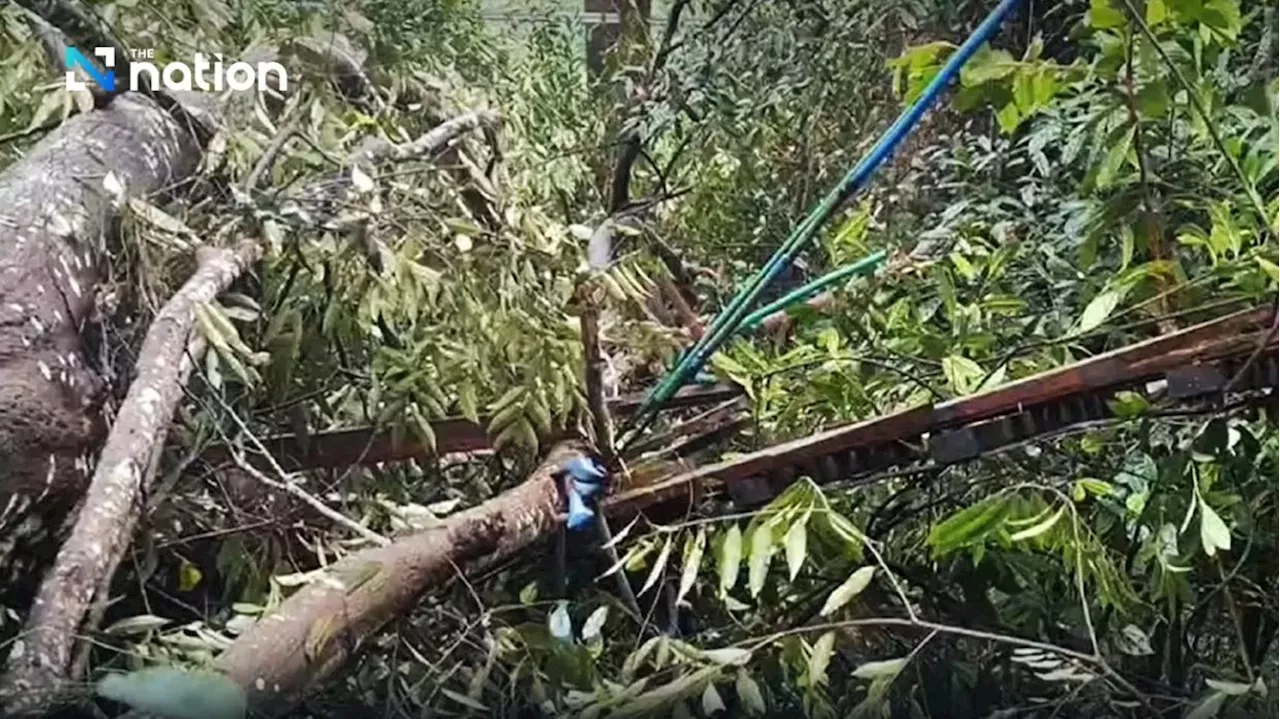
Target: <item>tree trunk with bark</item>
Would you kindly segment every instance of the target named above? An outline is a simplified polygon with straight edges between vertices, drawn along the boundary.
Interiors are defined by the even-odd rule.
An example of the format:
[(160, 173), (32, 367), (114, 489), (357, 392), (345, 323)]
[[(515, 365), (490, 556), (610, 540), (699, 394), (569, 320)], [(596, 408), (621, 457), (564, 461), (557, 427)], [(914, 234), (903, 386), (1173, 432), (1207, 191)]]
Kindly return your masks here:
[(95, 598), (105, 607), (110, 579), (129, 546), (146, 491), (151, 483), (174, 411), (182, 399), (186, 381), (204, 348), (204, 339), (194, 332), (196, 305), (214, 300), (260, 256), (258, 245), (247, 241), (235, 250), (202, 249), (195, 274), (160, 312), (148, 331), (130, 389), (98, 462), (84, 504), (70, 537), (60, 550), (55, 563), (42, 584), (24, 628), (23, 651), (11, 653), (0, 691), (0, 699), (7, 715), (18, 716), (42, 713), (51, 698), (48, 691), (32, 692), (33, 687), (50, 691), (73, 677), (72, 657), (82, 624), (95, 624), (90, 607)]
[(95, 310), (94, 295), (106, 236), (119, 213), (119, 188), (129, 196), (143, 196), (166, 190), (195, 171), (201, 151), (193, 136), (149, 98), (133, 94), (118, 97), (106, 108), (72, 118), (38, 144), (23, 159), (0, 173), (0, 466), (7, 468), (0, 486), (0, 564), (22, 573), (48, 554), (39, 550), (81, 496), (93, 464), (93, 448), (105, 430), (102, 383), (89, 365), (80, 333)]
[(553, 448), (539, 468), (525, 483), (477, 506), (446, 519), (440, 525), (380, 547), (356, 553), (325, 570), (322, 575), (287, 599), (277, 611), (261, 619), (217, 658), (215, 667), (235, 680), (248, 693), (250, 710), (254, 716), (277, 716), (289, 710), (346, 663), (358, 650), (363, 642), (392, 619), (409, 611), (426, 591), (465, 574), (483, 571), (509, 558), (554, 529), (562, 520), (562, 501), (552, 473), (560, 462), (582, 449), (576, 445), (566, 444)]

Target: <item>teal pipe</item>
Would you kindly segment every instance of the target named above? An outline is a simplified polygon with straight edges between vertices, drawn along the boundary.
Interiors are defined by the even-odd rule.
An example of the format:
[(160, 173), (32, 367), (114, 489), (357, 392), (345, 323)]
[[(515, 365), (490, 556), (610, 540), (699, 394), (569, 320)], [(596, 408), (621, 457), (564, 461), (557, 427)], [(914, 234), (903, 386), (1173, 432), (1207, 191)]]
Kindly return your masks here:
[(809, 299), (828, 287), (836, 284), (850, 277), (868, 274), (883, 264), (887, 256), (887, 250), (881, 250), (856, 262), (839, 268), (805, 285), (790, 292), (766, 306), (752, 313), (742, 320), (739, 332), (746, 333), (755, 329), (767, 318), (775, 313)]

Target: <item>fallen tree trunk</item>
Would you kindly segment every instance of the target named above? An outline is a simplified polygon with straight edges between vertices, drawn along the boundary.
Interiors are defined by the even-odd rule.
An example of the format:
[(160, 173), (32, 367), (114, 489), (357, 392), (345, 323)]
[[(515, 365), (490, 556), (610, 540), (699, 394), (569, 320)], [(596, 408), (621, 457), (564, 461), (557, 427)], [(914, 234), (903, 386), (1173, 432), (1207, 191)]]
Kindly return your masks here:
[(558, 464), (581, 449), (577, 445), (565, 444), (553, 448), (543, 463), (526, 482), (482, 504), (449, 517), (438, 526), (383, 546), (355, 553), (324, 571), (324, 575), (287, 599), (276, 612), (259, 620), (216, 659), (215, 667), (235, 680), (246, 691), (253, 716), (275, 716), (286, 712), (337, 670), (357, 651), (362, 642), (394, 618), (410, 610), (424, 592), (462, 574), (482, 571), (510, 557), (553, 530), (562, 520), (562, 504), (552, 473)]
[[(89, 614), (96, 593), (101, 605), (115, 569), (128, 546), (143, 498), (148, 494), (170, 422), (195, 361), (203, 354), (204, 340), (193, 336), (197, 305), (213, 300), (261, 256), (261, 246), (248, 240), (232, 251), (205, 249), (198, 258), (197, 272), (159, 313), (140, 352), (137, 373), (100, 459), (75, 528), (41, 587), (29, 617), (21, 651), (12, 652), (0, 692), (0, 705), (7, 715), (42, 715), (69, 693), (59, 690), (77, 677), (71, 664), (73, 647), (88, 616), (90, 629), (97, 620)], [(382, 149), (382, 157), (414, 157), (432, 152), (494, 117), (487, 113), (471, 113), (442, 124), (411, 145)]]
[(23, 652), (11, 655), (0, 694), (7, 716), (45, 712), (49, 691), (31, 692), (36, 687), (46, 690), (67, 681), (74, 647), (96, 593), (105, 588), (128, 547), (139, 515), (138, 510), (155, 471), (172, 417), (181, 399), (195, 360), (203, 355), (205, 340), (194, 332), (196, 305), (214, 300), (261, 255), (258, 244), (246, 241), (234, 250), (202, 248), (194, 275), (164, 306), (148, 330), (136, 367), (136, 375), (110, 433), (94, 473), (80, 516), (40, 589), (25, 626)]
[(91, 451), (106, 427), (98, 412), (103, 396), (99, 379), (87, 364), (80, 332), (93, 311), (103, 237), (120, 211), (113, 188), (122, 187), (128, 196), (146, 196), (171, 187), (194, 171), (201, 153), (194, 137), (150, 99), (133, 93), (117, 98), (108, 108), (73, 117), (38, 144), (23, 159), (0, 173), (0, 466), (7, 468), (0, 486), (0, 566), (39, 558), (32, 547), (43, 540), (81, 495), (91, 467)]
[[(70, 118), (33, 147), (23, 159), (0, 171), (0, 464), (7, 470), (0, 482), (0, 566), (8, 570), (9, 590), (50, 558), (44, 549), (82, 495), (90, 473), (94, 450), (105, 434), (107, 422), (100, 414), (106, 388), (88, 363), (80, 333), (95, 310), (94, 292), (101, 276), (106, 236), (120, 217), (125, 199), (175, 193), (193, 175), (203, 155), (202, 141), (228, 122), (254, 93), (219, 95), (175, 90), (163, 98), (179, 117), (145, 94), (130, 92), (111, 96), (108, 106)], [(346, 96), (367, 86), (352, 87), (352, 78), (365, 76), (356, 64), (364, 58), (341, 35), (334, 35), (314, 44), (324, 50), (294, 61), (325, 61), (318, 74), (337, 79)], [(21, 2), (81, 46), (115, 45), (62, 2)], [(241, 60), (259, 61), (278, 58), (279, 49), (262, 47), (248, 50)]]

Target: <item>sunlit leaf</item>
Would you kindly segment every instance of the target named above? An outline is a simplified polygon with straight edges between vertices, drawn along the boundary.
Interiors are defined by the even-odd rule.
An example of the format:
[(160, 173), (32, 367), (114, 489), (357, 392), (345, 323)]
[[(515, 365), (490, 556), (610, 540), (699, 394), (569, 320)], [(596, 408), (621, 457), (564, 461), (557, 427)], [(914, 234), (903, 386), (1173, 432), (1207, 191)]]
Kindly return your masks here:
[(848, 603), (865, 589), (873, 579), (876, 572), (876, 567), (869, 565), (860, 568), (852, 573), (847, 579), (828, 596), (820, 612), (820, 616), (827, 616), (836, 611)]
[(906, 666), (908, 659), (904, 657), (895, 659), (867, 662), (854, 669), (853, 676), (857, 678), (868, 679), (895, 676)]
[(1202, 546), (1206, 555), (1213, 557), (1219, 549), (1224, 550), (1231, 550), (1231, 535), (1227, 526), (1220, 516), (1205, 502), (1201, 499), (1200, 504), (1201, 519), (1200, 531)]
[(803, 566), (807, 551), (807, 533), (805, 523), (806, 518), (794, 522), (788, 530), (784, 538), (785, 555), (789, 571), (789, 579), (794, 580)]
[(736, 583), (741, 564), (743, 548), (743, 539), (741, 531), (737, 523), (733, 523), (724, 536), (718, 556), (719, 589), (723, 593), (733, 588)]

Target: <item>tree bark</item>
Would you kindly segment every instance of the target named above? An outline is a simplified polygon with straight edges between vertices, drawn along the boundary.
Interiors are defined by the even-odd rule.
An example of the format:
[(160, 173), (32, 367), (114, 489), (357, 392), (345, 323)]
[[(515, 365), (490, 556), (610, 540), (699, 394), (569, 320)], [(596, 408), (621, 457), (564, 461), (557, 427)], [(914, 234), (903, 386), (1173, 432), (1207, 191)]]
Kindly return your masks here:
[(346, 663), (364, 641), (393, 618), (410, 610), (424, 592), (462, 574), (482, 571), (510, 557), (555, 528), (562, 520), (562, 502), (552, 473), (559, 463), (582, 448), (566, 443), (553, 448), (541, 466), (522, 485), (445, 520), (440, 525), (381, 547), (355, 553), (325, 571), (324, 575), (288, 598), (274, 614), (262, 618), (217, 658), (215, 666), (245, 688), (253, 716), (277, 716), (289, 710)]
[(0, 564), (39, 559), (32, 547), (43, 540), (80, 496), (92, 465), (91, 450), (106, 427), (98, 412), (102, 400), (101, 382), (87, 364), (80, 332), (93, 310), (103, 240), (118, 212), (116, 198), (106, 185), (121, 186), (130, 197), (157, 193), (194, 172), (201, 150), (192, 135), (152, 101), (136, 93), (118, 97), (109, 107), (70, 119), (33, 148), (25, 158), (0, 173), (0, 465), (6, 468), (0, 487)]
[(213, 300), (258, 259), (259, 245), (247, 241), (233, 250), (202, 248), (194, 275), (164, 306), (149, 329), (136, 368), (137, 373), (114, 424), (96, 468), (78, 520), (41, 587), (25, 625), (22, 652), (14, 651), (10, 656), (0, 695), (7, 717), (44, 712), (54, 692), (47, 691), (67, 681), (74, 645), (99, 587), (105, 587), (128, 547), (139, 514), (138, 509), (152, 480), (174, 411), (183, 397), (186, 381), (204, 348), (204, 338), (193, 334), (196, 305)]

